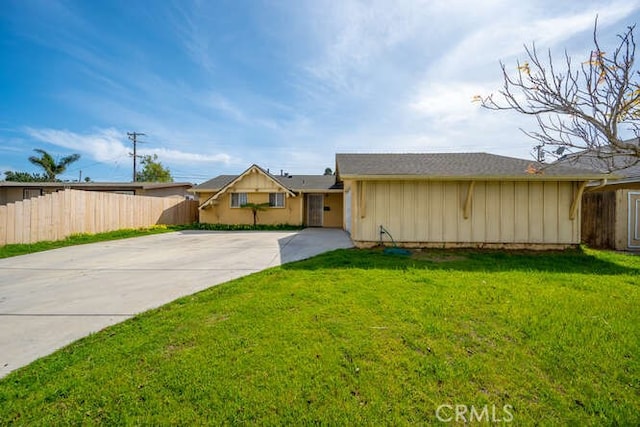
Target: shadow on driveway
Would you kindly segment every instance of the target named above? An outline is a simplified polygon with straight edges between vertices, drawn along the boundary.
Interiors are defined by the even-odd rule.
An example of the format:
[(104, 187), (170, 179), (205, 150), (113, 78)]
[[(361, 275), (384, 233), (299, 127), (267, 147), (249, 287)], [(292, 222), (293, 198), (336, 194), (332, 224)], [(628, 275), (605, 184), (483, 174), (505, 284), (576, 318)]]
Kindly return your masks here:
[(68, 247), (0, 260), (0, 377), (80, 338), (140, 313), (218, 284), (274, 266), (314, 256), (323, 252), (352, 246), (348, 236), (342, 230), (320, 229), (307, 229), (299, 231), (256, 232), (225, 232), (187, 231), (161, 234)]

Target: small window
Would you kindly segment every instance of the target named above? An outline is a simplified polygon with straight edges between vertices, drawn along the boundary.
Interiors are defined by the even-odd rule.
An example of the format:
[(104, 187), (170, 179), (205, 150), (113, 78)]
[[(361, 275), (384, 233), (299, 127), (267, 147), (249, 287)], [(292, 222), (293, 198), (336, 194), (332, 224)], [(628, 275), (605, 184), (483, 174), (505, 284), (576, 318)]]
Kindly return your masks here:
[(239, 208), (246, 204), (247, 204), (247, 193), (231, 193), (231, 207), (234, 208)]
[(284, 207), (285, 205), (285, 194), (283, 193), (270, 193), (269, 196), (269, 203), (270, 207)]
[(38, 197), (42, 195), (43, 195), (43, 190), (40, 188), (24, 188), (23, 191), (23, 199), (29, 199), (34, 197)]

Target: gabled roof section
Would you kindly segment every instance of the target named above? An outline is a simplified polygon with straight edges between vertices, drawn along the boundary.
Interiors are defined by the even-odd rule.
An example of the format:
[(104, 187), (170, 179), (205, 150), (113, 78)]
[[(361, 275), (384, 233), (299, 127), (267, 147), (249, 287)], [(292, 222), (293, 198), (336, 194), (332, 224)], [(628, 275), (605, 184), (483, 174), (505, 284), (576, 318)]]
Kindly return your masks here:
[(622, 177), (621, 182), (640, 182), (640, 158), (630, 156), (618, 155), (600, 155), (596, 152), (589, 152), (583, 151), (566, 155), (556, 161), (556, 163), (568, 166), (577, 167), (590, 170), (597, 172), (606, 173), (612, 170), (614, 174)]
[(544, 165), (533, 161), (485, 153), (407, 153), (403, 154), (390, 153), (386, 154), (336, 154), (336, 169), (340, 179), (356, 178), (362, 179), (467, 179), (502, 180), (506, 179), (521, 180), (591, 180), (602, 179), (610, 176), (591, 170), (556, 164)]
[[(336, 183), (336, 177), (332, 175), (273, 175), (265, 171), (265, 173), (278, 182), (284, 187), (291, 191), (302, 192), (308, 192), (315, 191), (322, 192), (342, 189), (342, 183)], [(190, 191), (194, 192), (216, 192), (238, 178), (240, 175), (220, 175), (197, 186)]]
[(217, 191), (224, 187), (240, 175), (220, 175), (215, 177), (196, 186), (192, 190), (192, 192), (206, 192)]
[(285, 186), (294, 191), (310, 192), (315, 191), (323, 192), (328, 191), (342, 190), (342, 186), (341, 183), (336, 183), (336, 177), (332, 175), (279, 175), (273, 177)]
[[(268, 180), (272, 181), (275, 185), (289, 196), (296, 196), (290, 189), (283, 185), (269, 173), (257, 165), (253, 164), (241, 174), (232, 178), (232, 179), (218, 189), (213, 189), (218, 191), (202, 203), (198, 208), (204, 208), (230, 189), (244, 178), (252, 174), (256, 173), (264, 175)], [(214, 185), (219, 185), (225, 178), (217, 179), (221, 177), (217, 177), (198, 186), (193, 190), (196, 192), (202, 192), (204, 185), (211, 182)], [(227, 175), (222, 177), (228, 177)]]

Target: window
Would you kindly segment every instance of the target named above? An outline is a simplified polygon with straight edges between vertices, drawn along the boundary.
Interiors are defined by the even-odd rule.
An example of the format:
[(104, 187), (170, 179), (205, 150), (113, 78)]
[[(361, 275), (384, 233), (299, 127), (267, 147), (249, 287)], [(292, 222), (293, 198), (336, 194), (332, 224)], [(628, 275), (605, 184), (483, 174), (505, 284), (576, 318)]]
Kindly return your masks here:
[(41, 196), (43, 194), (43, 190), (40, 188), (24, 188), (23, 191), (23, 199), (28, 199)]
[(269, 203), (270, 207), (284, 207), (285, 205), (285, 193), (270, 193), (269, 196)]
[(239, 208), (246, 204), (247, 204), (247, 193), (231, 193), (231, 207), (234, 208)]

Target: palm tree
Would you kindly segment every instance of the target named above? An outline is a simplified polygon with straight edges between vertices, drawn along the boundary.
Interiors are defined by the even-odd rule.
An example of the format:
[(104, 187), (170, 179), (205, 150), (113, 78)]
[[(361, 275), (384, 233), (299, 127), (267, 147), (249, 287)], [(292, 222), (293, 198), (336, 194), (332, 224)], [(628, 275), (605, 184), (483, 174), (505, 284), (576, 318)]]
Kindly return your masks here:
[(31, 156), (28, 159), (31, 163), (42, 168), (46, 176), (49, 181), (56, 181), (56, 176), (62, 173), (66, 170), (68, 165), (80, 159), (80, 154), (74, 154), (64, 157), (57, 163), (49, 153), (41, 149), (34, 149), (35, 152), (40, 153), (41, 157)]
[(257, 215), (259, 211), (265, 211), (271, 205), (268, 203), (246, 203), (241, 206), (241, 208), (251, 209), (253, 216), (253, 226), (255, 227), (257, 224)]

